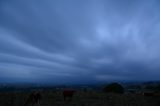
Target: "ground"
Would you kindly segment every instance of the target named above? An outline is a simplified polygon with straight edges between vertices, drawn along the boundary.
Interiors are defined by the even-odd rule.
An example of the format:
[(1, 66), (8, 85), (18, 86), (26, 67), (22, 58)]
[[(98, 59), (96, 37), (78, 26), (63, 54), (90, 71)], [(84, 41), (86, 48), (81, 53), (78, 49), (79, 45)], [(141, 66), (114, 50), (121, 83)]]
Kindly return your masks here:
[[(73, 97), (71, 101), (64, 101), (63, 98), (62, 91), (44, 90), (46, 91), (41, 91), (42, 96), (41, 105), (39, 106), (160, 106), (160, 97), (146, 97), (142, 95), (130, 94), (110, 94), (101, 92), (97, 92), (95, 91), (89, 92), (77, 91)], [(0, 106), (24, 106), (25, 102), (30, 94), (32, 92), (22, 92), (18, 91), (20, 92), (1, 92), (0, 95)], [(26, 105), (29, 106), (31, 105)]]

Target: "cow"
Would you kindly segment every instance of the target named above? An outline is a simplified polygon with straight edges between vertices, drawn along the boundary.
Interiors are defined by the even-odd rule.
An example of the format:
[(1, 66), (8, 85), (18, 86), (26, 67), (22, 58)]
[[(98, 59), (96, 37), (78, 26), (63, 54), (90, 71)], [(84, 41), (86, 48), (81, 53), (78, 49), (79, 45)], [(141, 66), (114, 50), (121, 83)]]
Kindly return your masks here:
[(160, 93), (156, 92), (144, 92), (143, 95), (149, 97), (160, 97)]
[(40, 101), (42, 96), (41, 96), (40, 92), (35, 91), (31, 93), (28, 98), (25, 104), (26, 105), (31, 104), (33, 106), (40, 106)]
[[(69, 100), (70, 102), (75, 92), (75, 90), (71, 89), (64, 89), (63, 91), (63, 95), (64, 101)], [(67, 98), (68, 98), (68, 99), (67, 100)]]
[(153, 92), (143, 92), (143, 95), (147, 97), (151, 97), (155, 96), (155, 93)]

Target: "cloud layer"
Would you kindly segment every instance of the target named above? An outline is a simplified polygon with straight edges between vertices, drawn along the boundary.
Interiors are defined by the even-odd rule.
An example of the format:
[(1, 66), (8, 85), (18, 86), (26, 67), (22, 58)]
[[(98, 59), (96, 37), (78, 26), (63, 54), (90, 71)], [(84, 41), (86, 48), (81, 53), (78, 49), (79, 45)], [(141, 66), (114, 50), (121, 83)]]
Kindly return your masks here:
[(160, 8), (160, 4), (159, 0), (136, 0), (132, 1), (128, 0), (70, 0), (69, 1), (49, 0), (42, 1), (36, 0), (18, 0), (8, 1), (2, 0), (0, 3), (0, 80), (3, 81), (15, 82), (19, 81), (34, 82), (68, 83), (94, 82), (98, 81), (119, 80), (159, 80), (160, 70), (160, 41), (159, 43), (160, 35), (160, 16), (159, 12)]

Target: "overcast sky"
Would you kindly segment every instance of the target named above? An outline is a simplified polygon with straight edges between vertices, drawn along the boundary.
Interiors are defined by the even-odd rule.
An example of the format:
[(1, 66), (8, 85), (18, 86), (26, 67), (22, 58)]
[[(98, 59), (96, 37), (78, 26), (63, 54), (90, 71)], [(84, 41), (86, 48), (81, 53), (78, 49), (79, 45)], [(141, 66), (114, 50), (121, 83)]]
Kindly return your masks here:
[(106, 81), (137, 80), (160, 80), (160, 5), (160, 0), (1, 0), (0, 3), (0, 82), (46, 82), (59, 84), (64, 83), (88, 83)]

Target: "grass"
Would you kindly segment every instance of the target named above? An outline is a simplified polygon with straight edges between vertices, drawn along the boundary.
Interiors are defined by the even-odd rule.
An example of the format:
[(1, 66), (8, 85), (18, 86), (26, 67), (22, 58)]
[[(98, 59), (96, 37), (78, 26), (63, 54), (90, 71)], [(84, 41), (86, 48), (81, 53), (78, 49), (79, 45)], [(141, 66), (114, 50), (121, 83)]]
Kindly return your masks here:
[[(62, 93), (61, 91), (57, 91), (47, 90), (41, 92), (42, 96), (41, 105), (39, 106), (160, 106), (160, 97), (144, 97), (143, 95), (129, 94), (108, 94), (101, 92), (87, 92), (77, 91), (71, 101), (64, 101), (63, 98)], [(24, 104), (31, 92), (1, 92), (0, 95), (0, 106), (24, 106)], [(27, 105), (30, 106), (32, 105)]]

